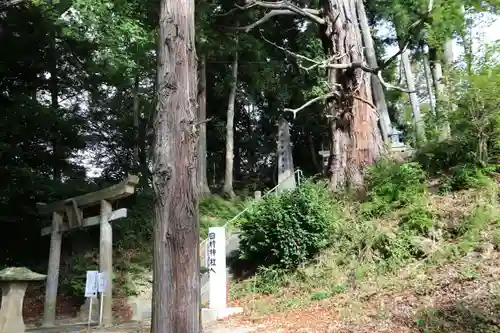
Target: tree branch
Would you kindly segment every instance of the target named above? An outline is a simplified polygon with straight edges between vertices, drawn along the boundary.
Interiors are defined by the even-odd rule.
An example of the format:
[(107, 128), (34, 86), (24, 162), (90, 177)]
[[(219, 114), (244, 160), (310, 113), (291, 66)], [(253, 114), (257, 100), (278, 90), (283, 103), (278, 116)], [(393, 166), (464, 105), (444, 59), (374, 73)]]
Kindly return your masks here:
[(397, 86), (386, 82), (383, 77), (382, 75), (382, 71), (380, 69), (376, 74), (377, 77), (379, 81), (386, 89), (391, 90), (395, 90), (400, 91), (406, 93), (414, 93), (417, 91), (411, 91), (402, 87)]
[(302, 110), (317, 102), (322, 101), (334, 96), (335, 94), (332, 92), (325, 94), (314, 98), (308, 101), (298, 108), (294, 109), (286, 108), (283, 110), (286, 112), (292, 112), (294, 116), (294, 120), (295, 118), (297, 113)]
[(325, 20), (320, 17), (322, 11), (308, 8), (301, 8), (285, 0), (273, 2), (269, 1), (247, 0), (245, 6), (241, 6), (235, 5), (241, 9), (248, 9), (256, 6), (262, 8), (271, 9), (271, 11), (267, 13), (261, 18), (255, 22), (251, 24), (241, 28), (247, 32), (259, 25), (263, 24), (270, 19), (275, 16), (282, 15), (298, 15), (306, 18), (316, 23), (321, 25), (325, 24)]
[[(313, 65), (307, 67), (301, 66), (300, 61), (297, 63), (299, 67), (307, 71), (317, 68), (326, 68), (338, 70), (359, 69), (376, 76), (381, 84), (388, 90), (396, 90), (408, 93), (414, 92), (392, 84), (387, 83), (382, 76), (382, 70), (392, 63), (396, 58), (406, 51), (410, 44), (412, 36), (415, 30), (425, 23), (432, 11), (433, 7), (433, 0), (429, 0), (427, 11), (423, 16), (409, 27), (406, 39), (399, 45), (403, 45), (398, 51), (383, 62), (381, 66), (373, 68), (362, 62), (339, 63), (332, 62), (344, 57), (345, 55), (334, 57), (320, 61), (312, 59), (303, 55), (293, 52), (266, 39), (261, 32), (262, 38), (268, 43), (289, 54), (298, 59), (306, 61)], [(297, 14), (308, 18), (317, 23), (322, 25), (326, 22), (318, 16), (322, 13), (316, 10), (300, 8), (285, 1), (272, 2), (253, 0), (247, 0), (246, 6), (238, 8), (246, 9), (256, 6), (264, 8), (273, 9), (257, 21), (243, 28), (246, 32), (278, 15), (292, 15)], [(335, 96), (334, 92), (331, 92), (312, 99), (295, 109), (285, 108), (284, 112), (292, 112), (295, 118), (298, 112), (317, 102)], [(353, 95), (354, 98), (368, 104), (376, 110), (376, 108), (373, 104), (357, 95)]]
[(388, 90), (396, 90), (401, 91), (407, 93), (411, 93), (414, 91), (410, 91), (402, 87), (387, 83), (382, 76), (382, 68), (373, 68), (362, 62), (340, 63), (342, 64), (332, 63), (332, 61), (340, 59), (346, 56), (346, 54), (333, 57), (320, 61), (316, 60), (300, 54), (294, 52), (276, 44), (265, 38), (261, 32), (261, 36), (263, 40), (286, 53), (300, 60), (306, 61), (312, 64), (311, 66), (307, 67), (302, 66), (299, 61), (297, 64), (299, 67), (307, 72), (315, 68), (327, 68), (339, 70), (354, 69), (360, 69), (371, 74), (376, 75), (381, 84)]
[(410, 26), (407, 31), (407, 36), (403, 42), (399, 45), (403, 45), (398, 51), (383, 62), (381, 66), (379, 66), (380, 70), (384, 69), (389, 65), (399, 56), (406, 51), (410, 44), (414, 33), (422, 24), (424, 24), (429, 17), (433, 9), (433, 4), (434, 4), (433, 0), (429, 0), (427, 11), (423, 14), (421, 18), (416, 21), (412, 24)]
[(261, 25), (275, 16), (284, 15), (296, 15), (296, 13), (286, 9), (275, 9), (277, 10), (272, 10), (264, 15), (263, 17), (256, 21), (246, 26), (239, 28), (247, 32), (260, 25)]

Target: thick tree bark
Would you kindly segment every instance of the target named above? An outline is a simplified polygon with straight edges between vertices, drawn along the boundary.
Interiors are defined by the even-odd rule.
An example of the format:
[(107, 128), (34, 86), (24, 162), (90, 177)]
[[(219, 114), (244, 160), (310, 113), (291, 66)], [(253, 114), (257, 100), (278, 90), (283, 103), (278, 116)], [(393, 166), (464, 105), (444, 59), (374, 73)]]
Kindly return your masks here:
[[(58, 57), (56, 35), (55, 31), (51, 31), (51, 37), (49, 53), (50, 69), (50, 73), (49, 86), (51, 98), (51, 107), (54, 113), (58, 114), (60, 110), (59, 99), (59, 91), (58, 68)], [(54, 159), (53, 162), (53, 179), (57, 181), (61, 181), (62, 173), (60, 162), (64, 160), (64, 154), (62, 151), (57, 135), (58, 131), (53, 131), (53, 135), (57, 136), (52, 139), (52, 146)]]
[[(416, 89), (415, 79), (412, 68), (409, 56), (409, 50), (405, 50), (401, 55), (401, 59), (406, 80), (408, 90), (410, 91), (409, 96), (410, 102), (412, 109), (412, 115), (415, 131), (417, 142), (425, 141), (425, 129), (421, 114), (420, 105)], [(400, 45), (401, 49), (404, 45)]]
[(428, 55), (423, 53), (423, 62), (424, 72), (426, 83), (427, 92), (429, 101), (429, 108), (432, 115), (435, 115), (435, 108), (434, 95), (432, 89), (432, 85), (430, 77), (431, 76), (430, 72), (430, 68), (428, 59)]
[[(331, 155), (329, 161), (328, 170), (331, 189), (340, 190), (346, 187), (357, 189), (363, 186), (364, 181), (363, 172), (365, 167), (374, 163), (380, 157), (382, 146), (382, 139), (377, 122), (377, 113), (373, 104), (370, 74), (360, 69), (348, 70), (338, 70), (330, 69), (328, 73), (329, 85), (338, 91), (336, 97), (327, 100), (326, 110), (330, 117)], [(327, 57), (336, 57), (336, 63), (344, 63), (359, 62), (363, 60), (363, 46), (356, 13), (355, 0), (326, 0), (323, 7), (325, 24), (323, 34), (323, 43)]]
[(207, 147), (206, 124), (206, 56), (201, 54), (200, 58), (198, 94), (198, 119), (199, 127), (198, 150), (198, 188), (201, 196), (210, 195), (210, 190), (207, 177)]
[(238, 75), (238, 50), (236, 50), (234, 54), (234, 59), (232, 65), (232, 79), (227, 111), (226, 134), (226, 145), (225, 168), (225, 177), (224, 181), (223, 192), (231, 198), (236, 197), (233, 189), (234, 155), (234, 127), (235, 105)]
[[(371, 81), (373, 98), (379, 114), (379, 122), (382, 135), (384, 141), (387, 141), (392, 133), (392, 126), (390, 118), (383, 88), (381, 83), (375, 76), (371, 76)], [(368, 65), (373, 68), (378, 68), (374, 44), (369, 25), (367, 16), (363, 2), (363, 0), (356, 0), (356, 6), (364, 47), (364, 51)]]
[(197, 68), (195, 42), (195, 0), (161, 0), (160, 15), (157, 81), (157, 111), (154, 122), (155, 141), (153, 151), (154, 228), (153, 277), (153, 307), (151, 333), (196, 333), (200, 332), (200, 283), (198, 197), (196, 164), (197, 150)]
[(134, 156), (133, 166), (134, 172), (139, 171), (140, 161), (139, 155), (140, 149), (140, 132), (139, 121), (140, 117), (139, 100), (139, 77), (137, 74), (134, 79), (133, 94), (133, 117), (134, 137), (133, 158)]
[(440, 139), (443, 140), (450, 136), (450, 127), (447, 118), (446, 108), (443, 104), (444, 100), (445, 87), (443, 79), (443, 72), (442, 63), (438, 55), (438, 52), (435, 48), (429, 47), (429, 57), (432, 77), (435, 90), (436, 102), (436, 115), (438, 116), (441, 130), (440, 131)]
[(472, 22), (471, 18), (467, 17), (466, 7), (463, 4), (461, 7), (461, 12), (464, 17), (466, 24), (461, 36), (463, 41), (464, 54), (466, 65), (466, 70), (469, 75), (472, 73), (472, 62), (473, 58), (472, 41), (472, 36), (471, 32)]

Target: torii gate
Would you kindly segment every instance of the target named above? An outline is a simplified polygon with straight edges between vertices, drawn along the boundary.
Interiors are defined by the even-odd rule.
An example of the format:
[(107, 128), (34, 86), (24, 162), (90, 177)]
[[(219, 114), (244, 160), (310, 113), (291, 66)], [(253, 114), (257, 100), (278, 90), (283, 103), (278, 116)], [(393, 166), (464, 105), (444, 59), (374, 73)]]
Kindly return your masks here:
[[(104, 273), (107, 280), (103, 305), (103, 326), (112, 326), (112, 229), (110, 221), (127, 216), (127, 209), (112, 210), (111, 203), (116, 200), (127, 197), (133, 194), (139, 181), (137, 176), (130, 175), (120, 183), (104, 189), (50, 204), (37, 203), (38, 212), (45, 215), (52, 214), (52, 225), (41, 230), (41, 236), (51, 235), (49, 258), (44, 309), (43, 326), (48, 327), (55, 325), (56, 303), (58, 286), (61, 250), (62, 233), (71, 229), (100, 225), (100, 235), (99, 270)], [(82, 209), (100, 205), (100, 216), (84, 218)]]

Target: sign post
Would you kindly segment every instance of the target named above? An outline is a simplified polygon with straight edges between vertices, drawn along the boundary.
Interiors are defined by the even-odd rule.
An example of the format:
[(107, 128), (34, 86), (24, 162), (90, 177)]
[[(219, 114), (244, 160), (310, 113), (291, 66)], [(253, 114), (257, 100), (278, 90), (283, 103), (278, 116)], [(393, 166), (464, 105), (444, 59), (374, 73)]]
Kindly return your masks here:
[(209, 309), (221, 309), (226, 308), (227, 298), (227, 282), (226, 259), (226, 250), (225, 227), (209, 227), (208, 237), (207, 266), (209, 270)]
[(90, 298), (89, 301), (88, 327), (89, 332), (90, 330), (90, 326), (92, 318), (92, 305), (94, 297), (96, 297), (98, 292), (98, 275), (99, 275), (98, 271), (87, 271), (86, 277), (85, 290), (85, 296), (86, 298)]
[(98, 283), (97, 290), (99, 294), (100, 292), (100, 304), (99, 321), (99, 325), (101, 328), (103, 321), (103, 299), (106, 287), (107, 286), (106, 275), (101, 272), (102, 273), (98, 273)]

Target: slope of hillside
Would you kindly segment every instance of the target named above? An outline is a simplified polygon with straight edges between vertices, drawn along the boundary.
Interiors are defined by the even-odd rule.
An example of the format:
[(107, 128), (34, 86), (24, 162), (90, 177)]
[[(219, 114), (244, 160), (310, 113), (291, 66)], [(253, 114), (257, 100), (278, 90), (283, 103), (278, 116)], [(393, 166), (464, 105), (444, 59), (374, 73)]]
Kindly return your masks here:
[[(347, 258), (340, 248), (326, 249), (309, 264), (299, 267), (295, 272), (284, 275), (270, 268), (261, 271), (254, 277), (232, 284), (232, 304), (245, 308), (245, 313), (215, 324), (210, 328), (234, 326), (259, 327), (262, 332), (447, 332), (500, 332), (500, 214), (498, 203), (498, 184), (486, 188), (468, 189), (443, 195), (435, 194), (429, 195), (426, 206), (437, 223), (431, 236), (412, 238), (421, 253), (411, 258), (401, 254), (399, 261), (373, 260), (375, 256), (379, 255), (372, 244), (366, 243), (357, 255)], [(368, 221), (376, 225), (379, 231), (391, 236), (407, 212), (407, 207), (390, 212), (383, 217)], [(400, 252), (409, 251), (402, 242)]]

